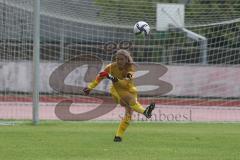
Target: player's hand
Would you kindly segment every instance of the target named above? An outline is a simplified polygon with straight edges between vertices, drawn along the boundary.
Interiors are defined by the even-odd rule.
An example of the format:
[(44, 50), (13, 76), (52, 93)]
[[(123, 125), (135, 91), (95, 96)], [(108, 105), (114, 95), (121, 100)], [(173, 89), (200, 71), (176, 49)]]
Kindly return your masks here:
[(133, 79), (133, 75), (131, 73), (127, 73), (127, 76), (126, 76), (129, 80)]
[(102, 72), (100, 72), (99, 75), (101, 78), (107, 78), (111, 80), (113, 82), (117, 82), (118, 80), (119, 79), (115, 77), (108, 73), (109, 72), (104, 71)]
[(86, 88), (83, 88), (83, 91), (84, 95), (89, 95), (91, 90), (92, 89), (87, 88), (89, 87), (84, 87)]

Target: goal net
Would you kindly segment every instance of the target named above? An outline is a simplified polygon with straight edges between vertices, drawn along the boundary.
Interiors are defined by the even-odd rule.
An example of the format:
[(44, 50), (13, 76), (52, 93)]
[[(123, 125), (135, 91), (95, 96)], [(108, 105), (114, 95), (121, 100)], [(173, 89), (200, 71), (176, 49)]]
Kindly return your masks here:
[[(205, 121), (222, 121), (231, 122), (240, 121), (240, 65), (240, 2), (236, 0), (154, 0), (150, 1), (138, 0), (40, 0), (40, 83), (39, 94), (40, 92), (39, 114), (40, 120), (120, 120), (124, 115), (124, 109), (112, 101), (109, 91), (111, 82), (107, 80), (102, 81), (96, 89), (88, 96), (84, 96), (81, 90), (95, 78), (96, 74), (114, 59), (114, 55), (118, 49), (125, 49), (130, 51), (137, 65), (137, 69), (135, 82), (139, 92), (139, 100), (145, 108), (150, 102), (156, 102), (156, 108), (151, 119), (147, 120), (144, 116), (134, 113), (133, 119), (141, 121)], [(34, 12), (32, 0), (0, 0), (0, 84), (0, 119), (4, 122), (11, 122), (15, 120), (27, 120), (32, 119), (33, 59), (33, 40)], [(151, 26), (151, 33), (148, 37), (134, 36), (133, 31), (133, 25), (139, 21), (145, 21)], [(184, 5), (184, 12), (166, 7), (157, 12), (157, 5), (162, 4), (170, 4)], [(158, 15), (168, 17), (159, 24), (167, 24), (163, 30), (158, 30), (156, 20)], [(169, 19), (172, 19), (173, 24), (169, 23)], [(178, 20), (184, 20), (179, 24)]]

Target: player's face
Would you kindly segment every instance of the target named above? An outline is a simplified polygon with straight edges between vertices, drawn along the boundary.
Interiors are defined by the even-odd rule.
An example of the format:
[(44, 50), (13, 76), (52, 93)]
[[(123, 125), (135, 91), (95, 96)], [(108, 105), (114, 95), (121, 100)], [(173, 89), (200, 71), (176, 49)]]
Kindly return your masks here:
[(116, 62), (118, 66), (118, 67), (123, 68), (127, 62), (127, 58), (123, 55), (117, 55), (116, 58)]

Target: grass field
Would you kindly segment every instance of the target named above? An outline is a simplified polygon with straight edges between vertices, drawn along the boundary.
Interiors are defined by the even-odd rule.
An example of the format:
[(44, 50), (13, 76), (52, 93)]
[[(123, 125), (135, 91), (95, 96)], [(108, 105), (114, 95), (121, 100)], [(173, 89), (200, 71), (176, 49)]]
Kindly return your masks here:
[(240, 155), (239, 151), (240, 145), (240, 124), (234, 123), (224, 124), (226, 123), (184, 123), (132, 123), (125, 135), (122, 143), (113, 143), (113, 136), (119, 123), (107, 123), (71, 122), (50, 121), (46, 122), (41, 122), (39, 126), (34, 126), (30, 123), (22, 123), (11, 126), (0, 126), (0, 159), (3, 160), (235, 160), (240, 159)]

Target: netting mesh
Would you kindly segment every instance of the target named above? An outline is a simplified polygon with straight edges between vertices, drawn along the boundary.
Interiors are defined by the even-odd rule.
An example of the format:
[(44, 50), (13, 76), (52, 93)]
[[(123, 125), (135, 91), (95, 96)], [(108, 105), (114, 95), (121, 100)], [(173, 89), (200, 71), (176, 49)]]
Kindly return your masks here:
[[(168, 114), (171, 120), (176, 120), (176, 116), (180, 115), (180, 120), (207, 121), (239, 121), (239, 98), (240, 94), (239, 83), (239, 66), (240, 62), (239, 51), (240, 2), (236, 0), (229, 1), (225, 0), (153, 0), (149, 1), (129, 0), (67, 0), (41, 0), (41, 17), (40, 36), (41, 40), (40, 61), (40, 84), (41, 102), (40, 115), (41, 119), (55, 119), (59, 118), (56, 114), (56, 105), (65, 99), (69, 99), (74, 102), (72, 109), (77, 114), (96, 107), (97, 103), (94, 98), (82, 96), (80, 89), (94, 78), (94, 73), (112, 60), (113, 56), (118, 49), (126, 49), (131, 52), (135, 61), (139, 66), (136, 83), (139, 89), (139, 99), (145, 107), (152, 100), (157, 101), (156, 120), (165, 121)], [(33, 0), (0, 0), (0, 41), (1, 75), (0, 82), (1, 102), (0, 119), (31, 119), (31, 112), (33, 39)], [(207, 39), (207, 46), (203, 46), (203, 39), (195, 40), (185, 32), (178, 28), (170, 27), (168, 31), (156, 31), (156, 3), (180, 3), (185, 5), (185, 28)], [(136, 22), (141, 20), (145, 21), (151, 26), (151, 34), (147, 37), (138, 37), (133, 35), (133, 27)], [(93, 67), (87, 72), (88, 64), (77, 63), (87, 56), (99, 58), (103, 64), (99, 68)], [(108, 90), (110, 81), (103, 81), (91, 96), (109, 96)], [(111, 112), (97, 118), (106, 120), (114, 120), (119, 118), (118, 113), (121, 109), (117, 108)], [(93, 62), (98, 60), (90, 58)], [(57, 72), (59, 77), (54, 77)]]

